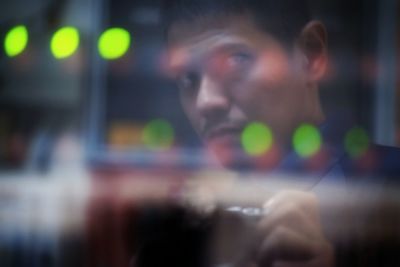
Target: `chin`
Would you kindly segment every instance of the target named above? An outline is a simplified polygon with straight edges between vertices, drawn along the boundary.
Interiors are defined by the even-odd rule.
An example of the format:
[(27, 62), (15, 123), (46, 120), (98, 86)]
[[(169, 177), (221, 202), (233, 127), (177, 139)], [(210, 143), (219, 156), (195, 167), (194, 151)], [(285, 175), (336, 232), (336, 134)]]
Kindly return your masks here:
[(246, 155), (240, 145), (240, 142), (228, 142), (225, 139), (224, 142), (214, 140), (214, 142), (208, 142), (207, 145), (208, 150), (213, 154), (220, 165), (225, 168), (235, 170), (254, 169), (254, 162), (253, 164), (254, 159)]
[(253, 161), (249, 160), (237, 159), (235, 159), (228, 162), (222, 163), (221, 161), (221, 164), (224, 168), (235, 171), (245, 171), (250, 172), (248, 171), (253, 171), (257, 170), (257, 168)]

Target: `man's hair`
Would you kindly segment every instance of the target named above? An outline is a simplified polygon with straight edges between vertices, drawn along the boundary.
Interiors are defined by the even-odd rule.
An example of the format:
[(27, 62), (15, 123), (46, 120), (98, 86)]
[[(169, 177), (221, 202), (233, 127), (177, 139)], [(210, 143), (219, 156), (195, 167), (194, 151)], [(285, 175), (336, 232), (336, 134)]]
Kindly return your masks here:
[(163, 10), (167, 31), (173, 23), (184, 22), (190, 22), (203, 17), (212, 16), (235, 15), (242, 15), (249, 14), (260, 29), (274, 36), (283, 42), (289, 44), (294, 41), (301, 31), (301, 30), (311, 18), (307, 0), (164, 0), (164, 5)]

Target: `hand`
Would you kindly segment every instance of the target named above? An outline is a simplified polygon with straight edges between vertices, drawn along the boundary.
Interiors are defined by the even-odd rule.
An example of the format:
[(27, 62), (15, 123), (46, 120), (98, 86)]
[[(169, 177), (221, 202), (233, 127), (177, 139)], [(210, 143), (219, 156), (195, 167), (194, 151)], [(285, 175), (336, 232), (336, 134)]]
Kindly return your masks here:
[(315, 196), (311, 193), (296, 191), (284, 191), (271, 198), (265, 205), (265, 214), (259, 222), (257, 226), (257, 237), (256, 245), (248, 256), (246, 262), (241, 266), (274, 267), (329, 267), (334, 266), (334, 258), (333, 247), (325, 238), (321, 228), (318, 207), (318, 202)]

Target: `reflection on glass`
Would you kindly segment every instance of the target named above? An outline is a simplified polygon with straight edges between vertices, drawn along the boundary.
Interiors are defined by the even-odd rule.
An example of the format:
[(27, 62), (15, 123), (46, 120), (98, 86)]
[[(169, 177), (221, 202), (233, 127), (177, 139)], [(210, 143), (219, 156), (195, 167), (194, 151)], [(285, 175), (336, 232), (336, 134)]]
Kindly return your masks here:
[(25, 49), (28, 43), (28, 31), (25, 25), (18, 25), (9, 30), (5, 38), (4, 47), (7, 56), (12, 57), (16, 56), (22, 53)]

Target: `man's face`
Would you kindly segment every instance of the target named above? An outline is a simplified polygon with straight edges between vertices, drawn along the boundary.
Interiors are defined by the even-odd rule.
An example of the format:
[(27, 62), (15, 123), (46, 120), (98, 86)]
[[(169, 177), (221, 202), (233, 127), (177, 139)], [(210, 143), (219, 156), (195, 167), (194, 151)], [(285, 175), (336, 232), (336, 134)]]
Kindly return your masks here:
[(217, 151), (224, 150), (230, 153), (243, 154), (241, 148), (241, 135), (245, 127), (252, 122), (261, 122), (268, 126), (272, 132), (275, 147), (286, 150), (291, 138), (293, 130), (299, 123), (306, 121), (310, 109), (307, 105), (307, 76), (304, 70), (304, 58), (294, 49), (290, 52), (275, 38), (261, 30), (246, 16), (232, 16), (223, 18), (212, 18), (186, 24), (181, 23), (173, 25), (169, 32), (169, 65), (180, 89), (181, 101), (185, 112), (196, 131), (208, 146)]

